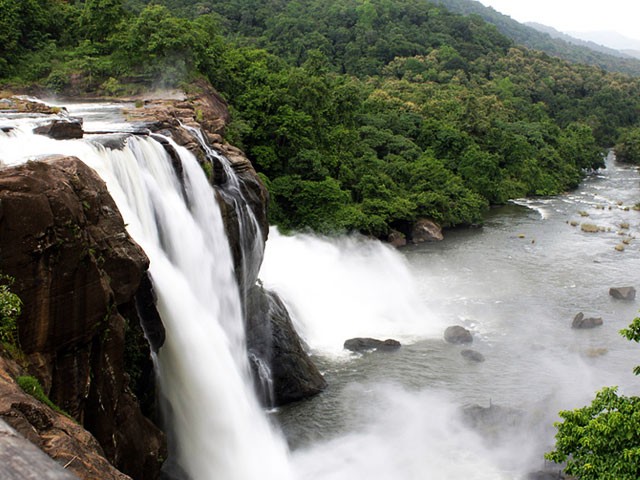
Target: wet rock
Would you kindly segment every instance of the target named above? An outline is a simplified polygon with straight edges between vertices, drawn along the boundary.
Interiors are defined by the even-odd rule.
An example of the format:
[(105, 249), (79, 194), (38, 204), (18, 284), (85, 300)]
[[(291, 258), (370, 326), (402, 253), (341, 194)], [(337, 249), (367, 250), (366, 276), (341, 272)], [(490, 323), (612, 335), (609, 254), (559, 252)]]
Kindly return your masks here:
[(101, 145), (108, 149), (115, 150), (122, 150), (126, 147), (127, 140), (133, 135), (129, 133), (118, 133), (116, 134), (108, 134), (96, 135), (91, 137), (91, 141)]
[[(285, 306), (277, 295), (256, 285), (249, 292), (247, 300), (247, 346), (249, 351), (267, 365), (270, 370), (273, 389), (273, 405), (281, 405), (313, 396), (326, 388), (326, 382), (304, 349), (301, 341), (294, 328)], [(257, 389), (264, 388), (259, 380), (261, 372), (253, 371)], [(270, 396), (268, 392), (261, 392), (261, 396), (266, 399)], [(251, 364), (257, 367), (257, 361)]]
[(585, 317), (583, 313), (579, 312), (574, 318), (572, 322), (572, 328), (577, 329), (589, 329), (594, 328), (603, 324), (602, 318), (590, 317)]
[(402, 247), (407, 245), (407, 241), (405, 235), (395, 230), (392, 230), (387, 239), (388, 243), (392, 246), (397, 248)]
[(78, 477), (74, 475), (45, 454), (33, 444), (19, 434), (0, 419), (0, 462), (2, 466), (2, 479), (7, 480), (36, 480), (40, 479), (57, 480), (78, 480)]
[(444, 239), (441, 227), (433, 221), (426, 219), (419, 219), (414, 225), (412, 230), (411, 239), (414, 244), (423, 243), (423, 242), (440, 241)]
[(504, 437), (506, 438), (512, 433), (521, 427), (523, 420), (523, 412), (517, 409), (513, 408), (490, 404), (487, 408), (479, 405), (471, 405), (463, 408), (462, 413), (465, 423), (489, 440), (493, 441), (497, 441)]
[(460, 352), (461, 355), (466, 359), (473, 362), (480, 363), (485, 361), (485, 357), (480, 353), (474, 350), (469, 349), (465, 349)]
[(359, 352), (372, 350), (385, 351), (394, 351), (402, 347), (399, 341), (392, 339), (381, 340), (372, 338), (353, 338), (344, 342), (344, 348), (354, 352)]
[(33, 132), (42, 135), (58, 140), (75, 139), (82, 138), (84, 134), (83, 129), (83, 120), (79, 118), (70, 117), (66, 118), (54, 119), (45, 124), (38, 127), (34, 128)]
[(130, 480), (130, 477), (121, 473), (108, 462), (100, 445), (94, 437), (75, 421), (41, 403), (21, 390), (19, 386), (13, 381), (12, 376), (21, 373), (21, 366), (0, 357), (0, 452), (1, 478), (9, 480), (38, 479), (66, 480), (72, 479)]
[(444, 334), (444, 338), (446, 342), (454, 344), (458, 344), (473, 343), (473, 338), (471, 332), (465, 328), (461, 326), (450, 326), (445, 330)]
[(37, 378), (52, 401), (75, 419), (95, 436), (108, 460), (121, 470), (137, 478), (154, 478), (166, 453), (164, 434), (143, 413), (133, 391), (146, 392), (152, 396), (155, 391), (151, 357), (136, 310), (134, 298), (141, 288), (141, 281), (148, 267), (148, 260), (142, 249), (127, 235), (122, 218), (105, 185), (95, 172), (78, 159), (68, 157), (32, 162), (0, 170), (0, 271), (16, 278), (12, 289), (23, 300), (23, 312), (18, 322), (19, 342), (29, 364), (29, 374)]
[(611, 287), (609, 290), (609, 295), (616, 299), (625, 300), (630, 301), (635, 299), (636, 293), (636, 289), (631, 286), (627, 287)]

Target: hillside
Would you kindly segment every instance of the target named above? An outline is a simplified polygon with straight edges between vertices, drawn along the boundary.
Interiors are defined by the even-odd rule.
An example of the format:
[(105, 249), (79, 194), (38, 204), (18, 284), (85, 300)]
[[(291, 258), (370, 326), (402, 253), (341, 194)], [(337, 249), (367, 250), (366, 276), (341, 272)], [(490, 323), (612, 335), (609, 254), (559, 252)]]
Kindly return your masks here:
[(640, 81), (624, 75), (607, 73), (598, 68), (572, 65), (548, 55), (519, 47), (477, 15), (461, 16), (423, 0), (374, 0), (292, 1), (240, 0), (210, 1), (166, 0), (166, 6), (139, 1), (109, 1), (109, 8), (90, 2), (77, 6), (58, 0), (40, 0), (14, 6), (16, 18), (36, 18), (40, 22), (4, 23), (5, 42), (0, 77), (10, 87), (65, 94), (129, 95), (154, 86), (189, 86), (196, 79), (209, 81), (230, 105), (233, 119), (226, 132), (226, 139), (244, 149), (271, 192), (270, 221), (285, 229), (308, 229), (325, 232), (354, 230), (384, 238), (394, 229), (410, 237), (413, 224), (425, 217), (447, 226), (479, 223), (487, 206), (521, 196), (558, 194), (578, 185), (585, 171), (602, 165), (602, 149), (614, 145), (625, 128), (636, 125), (640, 116)]
[(526, 25), (520, 23), (507, 16), (500, 13), (490, 7), (486, 7), (476, 0), (434, 0), (434, 2), (442, 5), (454, 12), (466, 15), (478, 15), (486, 21), (496, 26), (499, 31), (511, 39), (517, 44), (542, 51), (548, 54), (574, 63), (591, 65), (599, 67), (608, 71), (625, 73), (636, 76), (640, 76), (640, 60), (633, 58), (620, 58), (610, 52), (596, 51), (591, 45), (587, 46), (578, 45), (568, 42), (562, 38), (553, 38), (553, 36)]
[(632, 57), (622, 51), (607, 47), (602, 44), (595, 43), (594, 41), (584, 40), (559, 31), (551, 27), (533, 22), (528, 22), (524, 24), (540, 32), (545, 33), (553, 38), (562, 40), (568, 43), (588, 48), (597, 52), (616, 57), (628, 59)]

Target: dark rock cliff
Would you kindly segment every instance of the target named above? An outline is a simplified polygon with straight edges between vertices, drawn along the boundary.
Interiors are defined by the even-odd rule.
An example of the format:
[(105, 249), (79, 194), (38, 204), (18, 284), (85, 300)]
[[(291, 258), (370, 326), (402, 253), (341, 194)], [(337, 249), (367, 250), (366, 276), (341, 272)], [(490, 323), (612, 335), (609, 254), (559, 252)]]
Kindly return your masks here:
[[(148, 258), (126, 232), (123, 221), (102, 180), (85, 164), (74, 158), (52, 158), (0, 170), (0, 270), (16, 279), (12, 289), (23, 301), (23, 312), (18, 322), (19, 344), (25, 356), (26, 374), (36, 377), (51, 400), (92, 433), (109, 461), (123, 472), (140, 479), (156, 478), (166, 453), (165, 435), (143, 414), (133, 391), (140, 387), (132, 382), (130, 372), (136, 372), (138, 381), (144, 376), (145, 388), (153, 387), (152, 366), (135, 307), (135, 298), (148, 265)], [(10, 425), (25, 435), (26, 422), (17, 422), (10, 409), (0, 413)], [(133, 347), (142, 354), (129, 361), (127, 352)]]

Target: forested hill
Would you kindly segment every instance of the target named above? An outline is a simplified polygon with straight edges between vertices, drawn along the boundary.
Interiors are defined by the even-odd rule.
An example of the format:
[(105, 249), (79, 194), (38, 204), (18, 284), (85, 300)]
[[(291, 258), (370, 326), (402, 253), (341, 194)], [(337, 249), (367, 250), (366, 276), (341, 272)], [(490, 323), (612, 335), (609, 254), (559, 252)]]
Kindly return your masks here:
[(228, 139), (245, 150), (268, 185), (272, 197), (271, 221), (286, 229), (311, 229), (324, 232), (350, 230), (385, 237), (393, 228), (407, 233), (417, 218), (428, 217), (448, 226), (479, 222), (486, 207), (519, 196), (557, 194), (577, 185), (585, 170), (602, 165), (602, 150), (633, 130), (640, 118), (640, 80), (620, 74), (607, 73), (598, 68), (572, 65), (555, 58), (517, 46), (478, 16), (463, 17), (424, 0), (200, 0), (156, 0), (150, 5), (140, 0), (88, 0), (71, 3), (61, 0), (0, 1), (0, 79), (15, 88), (29, 85), (67, 94), (94, 93), (123, 96), (153, 85), (184, 85), (195, 77), (206, 77), (230, 103), (234, 119), (227, 132)]
[(478, 15), (488, 22), (496, 26), (500, 32), (518, 44), (533, 49), (541, 51), (577, 64), (586, 64), (600, 67), (608, 71), (625, 73), (640, 77), (640, 60), (631, 57), (625, 58), (591, 47), (570, 42), (563, 39), (527, 25), (522, 24), (490, 7), (486, 7), (476, 0), (433, 0), (434, 2), (442, 5), (454, 12), (466, 15)]

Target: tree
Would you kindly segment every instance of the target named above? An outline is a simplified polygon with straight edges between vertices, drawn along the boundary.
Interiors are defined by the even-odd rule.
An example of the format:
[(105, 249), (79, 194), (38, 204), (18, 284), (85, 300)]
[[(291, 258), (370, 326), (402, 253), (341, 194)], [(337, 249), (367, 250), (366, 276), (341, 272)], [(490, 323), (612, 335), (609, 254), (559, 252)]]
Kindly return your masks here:
[(634, 164), (640, 164), (640, 128), (631, 128), (633, 129), (626, 130), (620, 137), (615, 147), (615, 151), (617, 159), (622, 162)]
[(122, 0), (86, 0), (80, 16), (80, 27), (84, 37), (89, 39), (94, 42), (104, 42), (117, 28), (126, 15)]
[[(607, 387), (598, 392), (591, 405), (573, 410), (559, 412), (563, 421), (555, 424), (557, 429), (555, 450), (546, 454), (546, 458), (557, 463), (568, 462), (564, 472), (584, 480), (637, 480), (640, 476), (640, 397), (618, 395), (616, 387)], [(640, 342), (640, 317), (637, 317), (627, 329), (623, 329), (620, 333), (629, 340)], [(633, 369), (636, 375), (640, 374), (640, 366)]]

